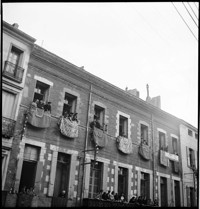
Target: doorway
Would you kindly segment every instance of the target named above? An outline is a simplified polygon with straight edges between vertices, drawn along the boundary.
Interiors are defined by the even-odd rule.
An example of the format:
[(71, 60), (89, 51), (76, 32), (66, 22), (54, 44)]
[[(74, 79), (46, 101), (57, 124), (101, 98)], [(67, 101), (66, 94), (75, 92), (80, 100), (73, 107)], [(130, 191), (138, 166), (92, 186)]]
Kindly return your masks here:
[(160, 196), (161, 200), (161, 207), (166, 207), (168, 205), (167, 202), (167, 179), (163, 177), (160, 177), (160, 192), (161, 198)]
[(174, 185), (175, 199), (175, 207), (180, 207), (180, 186), (179, 181), (174, 180)]

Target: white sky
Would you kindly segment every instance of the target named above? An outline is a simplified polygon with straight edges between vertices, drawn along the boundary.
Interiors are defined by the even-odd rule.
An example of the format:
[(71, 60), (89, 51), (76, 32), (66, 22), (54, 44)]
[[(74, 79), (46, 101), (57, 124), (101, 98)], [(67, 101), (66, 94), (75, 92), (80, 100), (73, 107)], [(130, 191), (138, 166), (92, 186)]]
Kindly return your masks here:
[[(198, 42), (194, 37), (175, 9), (171, 2), (150, 3), (120, 3), (115, 3), (3, 3), (3, 20), (11, 24), (15, 23), (19, 23), (19, 29), (37, 39), (36, 43), (46, 49), (72, 63), (80, 67), (83, 65), (85, 70), (97, 76), (122, 89), (132, 89), (136, 88), (140, 93), (140, 98), (146, 101), (146, 84), (149, 84), (150, 97), (161, 96), (161, 108), (165, 111), (197, 127), (198, 111)], [(181, 2), (173, 3), (181, 14), (198, 40), (198, 29), (194, 22), (197, 21), (199, 4), (195, 2), (184, 3), (195, 21), (191, 18)]]

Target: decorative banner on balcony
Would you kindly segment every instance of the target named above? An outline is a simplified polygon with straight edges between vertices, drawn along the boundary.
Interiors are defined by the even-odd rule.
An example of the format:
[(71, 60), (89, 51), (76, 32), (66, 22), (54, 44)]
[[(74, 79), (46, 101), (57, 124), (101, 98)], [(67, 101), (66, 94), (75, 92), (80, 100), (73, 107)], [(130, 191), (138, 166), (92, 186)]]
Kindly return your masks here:
[(27, 122), (32, 125), (36, 127), (43, 128), (48, 128), (50, 126), (51, 118), (51, 114), (47, 112), (44, 112), (44, 110), (39, 108), (35, 108), (31, 107), (29, 112), (28, 113), (28, 120)]
[(94, 126), (92, 133), (92, 138), (91, 138), (94, 142), (96, 144), (100, 147), (105, 147), (107, 144), (107, 134), (104, 133), (104, 131), (95, 127)]
[(128, 154), (132, 153), (132, 140), (121, 136), (118, 136), (116, 139), (118, 149), (123, 152), (123, 153)]
[(165, 151), (161, 150), (160, 151), (160, 164), (165, 165), (163, 166), (168, 166), (169, 164), (169, 162), (167, 161), (169, 161), (167, 157), (165, 155)]
[(178, 163), (179, 159), (178, 155), (173, 154), (166, 152), (165, 151), (165, 156), (171, 160), (176, 161), (177, 161)]
[(70, 138), (77, 138), (78, 136), (78, 122), (76, 121), (71, 121), (71, 120), (67, 118), (61, 117), (60, 121), (59, 122), (59, 127), (62, 134)]
[(151, 158), (151, 154), (149, 146), (143, 143), (141, 143), (139, 147), (139, 150), (138, 151), (141, 156), (146, 160), (150, 160)]

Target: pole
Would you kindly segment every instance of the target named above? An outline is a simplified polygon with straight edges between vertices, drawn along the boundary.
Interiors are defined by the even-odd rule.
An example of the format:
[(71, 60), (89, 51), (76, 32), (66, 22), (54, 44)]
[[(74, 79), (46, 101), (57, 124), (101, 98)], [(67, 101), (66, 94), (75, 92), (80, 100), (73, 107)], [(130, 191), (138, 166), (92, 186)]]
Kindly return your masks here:
[[(86, 134), (84, 146), (84, 150), (88, 149), (87, 148), (88, 133), (89, 131), (89, 118), (90, 110), (91, 102), (92, 90), (92, 86), (90, 83), (90, 90), (89, 94), (88, 107), (87, 121), (86, 130)], [(84, 187), (85, 177), (84, 179), (85, 175), (85, 166), (86, 152), (84, 152), (83, 162), (82, 173), (82, 178), (81, 193), (80, 197), (81, 203), (82, 206), (83, 197)]]

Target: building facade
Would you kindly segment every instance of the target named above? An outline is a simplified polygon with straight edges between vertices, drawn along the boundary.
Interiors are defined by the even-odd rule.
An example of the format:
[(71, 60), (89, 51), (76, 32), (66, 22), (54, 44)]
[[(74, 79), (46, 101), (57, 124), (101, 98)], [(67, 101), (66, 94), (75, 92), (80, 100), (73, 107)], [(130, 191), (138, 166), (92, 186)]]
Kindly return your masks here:
[[(124, 193), (128, 202), (133, 195), (142, 196), (152, 200), (157, 199), (160, 206), (184, 206), (183, 170), (182, 163), (180, 125), (182, 121), (160, 109), (160, 97), (158, 107), (156, 102), (150, 103), (139, 98), (139, 92), (123, 90), (91, 74), (82, 68), (74, 65), (39, 46), (34, 45), (30, 58), (17, 118), (15, 133), (24, 130), (22, 137), (14, 137), (15, 144), (12, 148), (10, 160), (17, 159), (13, 176), (8, 175), (14, 165), (9, 163), (4, 189), (10, 189), (10, 182), (14, 182), (13, 188), (20, 193), (25, 187), (29, 189), (34, 187), (35, 192), (44, 201), (38, 202), (38, 206), (55, 206), (62, 189), (66, 191), (65, 205), (70, 206), (81, 206), (83, 198), (94, 198), (100, 189), (113, 191), (119, 194)], [(40, 99), (46, 103), (51, 102), (51, 108), (46, 110), (37, 104)], [(96, 125), (95, 118), (99, 118), (98, 125)]]
[(197, 129), (192, 126), (191, 125), (184, 122), (184, 123), (180, 125), (180, 130), (181, 146), (182, 166), (183, 174), (183, 178), (184, 206), (187, 207), (192, 207), (197, 206), (197, 194), (198, 182), (197, 178), (198, 172), (197, 174), (198, 168), (198, 155), (197, 144), (198, 136)]
[[(13, 136), (20, 104), (24, 87), (27, 69), (30, 56), (35, 40), (35, 39), (19, 30), (17, 24), (11, 25), (3, 21), (2, 27), (3, 29), (3, 33), (2, 62), (2, 189), (8, 189), (7, 184), (5, 186), (6, 174), (12, 176), (12, 172), (9, 172), (8, 165), (12, 164), (12, 169), (15, 163), (16, 162), (10, 161), (10, 154), (11, 150), (14, 145)], [(16, 133), (16, 134), (20, 135), (20, 133)]]

